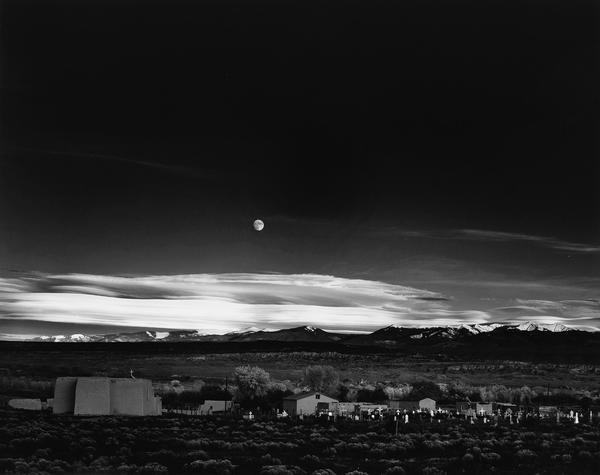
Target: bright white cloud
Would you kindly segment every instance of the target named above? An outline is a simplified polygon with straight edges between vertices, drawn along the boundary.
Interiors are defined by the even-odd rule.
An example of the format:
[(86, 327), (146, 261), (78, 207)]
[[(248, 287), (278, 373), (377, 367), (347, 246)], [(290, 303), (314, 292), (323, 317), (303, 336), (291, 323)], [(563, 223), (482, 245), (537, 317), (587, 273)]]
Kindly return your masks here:
[[(187, 328), (209, 333), (223, 333), (239, 330), (250, 325), (268, 329), (275, 329), (304, 325), (311, 325), (334, 331), (372, 331), (390, 324), (416, 325), (451, 324), (463, 318), (475, 318), (473, 313), (463, 312), (455, 313), (446, 308), (448, 304), (440, 294), (430, 291), (376, 281), (310, 274), (285, 275), (279, 274), (215, 274), (138, 276), (132, 277), (78, 274), (40, 276), (26, 286), (8, 285), (0, 300), (0, 310), (4, 318), (33, 320), (47, 322), (159, 328)], [(486, 315), (480, 312), (476, 314), (477, 320), (485, 319)]]
[[(271, 330), (304, 325), (310, 325), (333, 331), (371, 331), (393, 324), (405, 326), (429, 326), (496, 321), (523, 321), (527, 319), (547, 323), (560, 323), (583, 328), (598, 326), (598, 302), (583, 300), (560, 301), (515, 299), (512, 306), (493, 309), (455, 309), (455, 302), (436, 292), (377, 281), (312, 274), (214, 274), (127, 276), (64, 274), (30, 276), (21, 278), (0, 279), (0, 318), (5, 320), (148, 328), (169, 328), (196, 329), (204, 333), (228, 333), (252, 326)], [(34, 333), (30, 327), (26, 333)]]

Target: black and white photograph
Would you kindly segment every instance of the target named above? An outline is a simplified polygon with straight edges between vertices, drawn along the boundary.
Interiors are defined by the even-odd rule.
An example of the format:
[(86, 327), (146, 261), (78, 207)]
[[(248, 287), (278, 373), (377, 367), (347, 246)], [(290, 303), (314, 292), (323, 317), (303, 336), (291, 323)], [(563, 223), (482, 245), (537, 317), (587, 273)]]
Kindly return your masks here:
[(600, 23), (600, 2), (583, 0), (0, 0), (0, 473), (287, 475), (600, 474)]

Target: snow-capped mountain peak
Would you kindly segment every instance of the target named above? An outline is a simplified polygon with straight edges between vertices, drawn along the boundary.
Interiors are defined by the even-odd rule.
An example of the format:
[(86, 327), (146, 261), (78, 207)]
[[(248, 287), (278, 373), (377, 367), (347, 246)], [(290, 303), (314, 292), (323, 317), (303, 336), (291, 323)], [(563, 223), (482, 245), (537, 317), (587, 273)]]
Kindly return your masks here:
[(87, 335), (79, 334), (73, 334), (68, 338), (72, 341), (89, 341), (89, 337), (85, 336)]
[(41, 336), (35, 339), (38, 341), (55, 342), (86, 342), (93, 341), (93, 337), (88, 336), (83, 334), (77, 333), (78, 334), (65, 335)]
[[(252, 327), (221, 335), (205, 333), (195, 330), (180, 330), (164, 331), (146, 330), (130, 333), (120, 333), (101, 335), (86, 335), (78, 333), (69, 335), (39, 336), (34, 341), (71, 343), (90, 342), (132, 342), (165, 341), (169, 342), (186, 341), (256, 341), (261, 340), (294, 341), (312, 341), (316, 339), (322, 341), (348, 341), (355, 337), (349, 334), (348, 338), (342, 335), (325, 331), (309, 325), (300, 327), (275, 331)], [(381, 341), (387, 340), (399, 341), (405, 338), (416, 340), (456, 340), (475, 336), (500, 330), (531, 332), (535, 331), (553, 333), (571, 331), (572, 329), (560, 323), (545, 323), (528, 322), (514, 323), (481, 323), (431, 327), (403, 327), (396, 324), (383, 328), (372, 333)], [(358, 338), (364, 340), (368, 336), (362, 336)]]
[(148, 331), (146, 331), (146, 334), (150, 337), (154, 339), (159, 340), (166, 338), (170, 335), (170, 332), (149, 331)]
[(237, 335), (251, 333), (259, 332), (263, 332), (270, 331), (266, 329), (254, 326), (249, 326), (251, 327), (247, 327), (234, 331), (228, 332), (227, 335)]
[(558, 323), (547, 324), (531, 322), (528, 321), (517, 325), (512, 327), (513, 329), (521, 331), (539, 331), (562, 332), (572, 330), (565, 325)]

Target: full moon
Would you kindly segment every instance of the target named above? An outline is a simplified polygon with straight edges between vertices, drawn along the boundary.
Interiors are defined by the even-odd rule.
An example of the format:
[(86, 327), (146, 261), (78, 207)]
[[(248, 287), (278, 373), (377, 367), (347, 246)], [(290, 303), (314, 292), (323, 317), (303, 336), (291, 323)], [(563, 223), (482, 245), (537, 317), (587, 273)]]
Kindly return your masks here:
[(264, 223), (262, 220), (258, 219), (257, 219), (253, 222), (253, 226), (256, 231), (261, 231), (264, 227)]

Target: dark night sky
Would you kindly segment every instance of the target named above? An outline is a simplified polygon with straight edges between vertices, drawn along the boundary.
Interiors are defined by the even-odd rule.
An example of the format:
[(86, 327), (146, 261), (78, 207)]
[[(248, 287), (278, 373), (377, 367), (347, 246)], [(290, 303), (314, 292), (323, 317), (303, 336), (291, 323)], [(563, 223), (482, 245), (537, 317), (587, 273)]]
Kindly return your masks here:
[[(18, 1), (2, 1), (1, 23), (2, 153), (0, 160), (0, 261), (3, 272), (130, 274), (167, 274), (270, 271), (366, 277), (448, 293), (450, 287), (434, 283), (487, 272), (506, 282), (521, 279), (560, 279), (563, 284), (587, 282), (577, 297), (598, 298), (589, 282), (597, 280), (600, 233), (597, 136), (598, 70), (597, 6), (591, 1), (354, 1), (350, 2), (217, 0), (209, 1)], [(263, 217), (267, 228), (260, 234), (250, 230), (253, 217)], [(482, 296), (463, 288), (452, 293), (469, 295), (467, 307)]]

